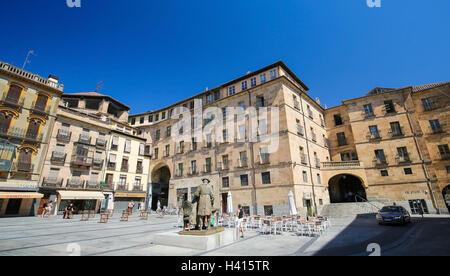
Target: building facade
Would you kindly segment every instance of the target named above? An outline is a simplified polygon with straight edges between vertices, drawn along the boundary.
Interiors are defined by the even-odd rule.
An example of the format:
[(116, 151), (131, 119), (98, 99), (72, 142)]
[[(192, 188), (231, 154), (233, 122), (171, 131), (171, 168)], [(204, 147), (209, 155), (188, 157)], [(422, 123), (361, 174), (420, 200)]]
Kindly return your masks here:
[(40, 199), (43, 195), (38, 192), (38, 185), (44, 159), (47, 151), (52, 129), (56, 119), (57, 106), (63, 93), (63, 85), (58, 83), (58, 78), (51, 75), (46, 79), (6, 63), (0, 62), (0, 143), (1, 153), (0, 176), (0, 216), (21, 216), (36, 215)]
[(56, 202), (55, 212), (62, 212), (69, 203), (73, 203), (77, 212), (84, 210), (92, 210), (96, 212), (102, 209), (112, 209), (121, 210), (127, 207), (123, 205), (123, 200), (146, 201), (146, 188), (150, 158), (143, 155), (140, 146), (145, 140), (136, 136), (136, 130), (127, 124), (129, 107), (107, 96), (94, 92), (86, 93), (64, 94), (61, 103), (58, 108), (56, 122), (51, 136), (40, 183), (41, 192), (44, 196), (41, 200), (41, 206), (48, 201)]

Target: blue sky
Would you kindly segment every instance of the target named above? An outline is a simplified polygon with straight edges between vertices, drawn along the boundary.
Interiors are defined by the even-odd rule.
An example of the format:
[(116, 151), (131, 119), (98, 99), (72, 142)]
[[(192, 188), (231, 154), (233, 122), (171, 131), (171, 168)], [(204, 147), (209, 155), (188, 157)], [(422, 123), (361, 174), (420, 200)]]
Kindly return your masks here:
[(27, 52), (32, 49), (37, 53), (25, 69), (46, 77), (50, 74), (58, 75), (67, 93), (93, 91), (98, 81), (103, 81), (102, 93), (110, 95), (132, 107), (132, 114), (158, 109), (228, 81), (282, 59), (310, 88), (309, 94), (314, 98), (318, 97), (329, 107), (340, 104), (342, 100), (361, 96), (377, 86), (398, 87), (450, 80), (450, 0), (381, 0), (382, 8), (369, 8), (364, 0), (226, 0), (181, 1), (117, 0), (81, 0), (82, 8), (68, 8), (65, 0), (34, 1), (30, 0), (1, 1), (0, 34), (0, 60), (22, 67)]

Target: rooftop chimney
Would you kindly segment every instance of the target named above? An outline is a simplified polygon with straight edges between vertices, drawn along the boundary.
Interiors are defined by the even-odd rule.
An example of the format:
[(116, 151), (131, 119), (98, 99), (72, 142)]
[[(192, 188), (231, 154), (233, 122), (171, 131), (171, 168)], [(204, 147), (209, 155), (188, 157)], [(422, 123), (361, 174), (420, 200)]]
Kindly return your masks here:
[(58, 83), (59, 79), (59, 77), (53, 75), (49, 75), (48, 78), (49, 81), (56, 83)]

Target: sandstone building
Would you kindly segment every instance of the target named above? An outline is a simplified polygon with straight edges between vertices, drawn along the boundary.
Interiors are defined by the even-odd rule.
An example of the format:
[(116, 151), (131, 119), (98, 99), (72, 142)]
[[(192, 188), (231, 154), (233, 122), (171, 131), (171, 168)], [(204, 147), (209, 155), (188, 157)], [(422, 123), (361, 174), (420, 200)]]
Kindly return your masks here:
[(449, 83), (444, 83), (395, 89), (391, 88), (375, 88), (364, 97), (343, 101), (342, 105), (324, 109), (318, 100), (314, 100), (307, 94), (308, 88), (282, 61), (271, 65), (184, 100), (162, 109), (130, 116), (129, 121), (150, 144), (153, 158), (150, 170), (153, 204), (159, 199), (163, 205), (177, 206), (184, 199), (189, 199), (202, 178), (206, 177), (212, 180), (219, 201), (215, 203), (219, 211), (226, 212), (228, 191), (232, 194), (233, 205), (242, 204), (249, 214), (288, 214), (288, 192), (293, 190), (298, 213), (306, 214), (320, 213), (323, 206), (331, 203), (365, 201), (397, 202), (416, 214), (419, 203), (429, 213), (448, 213), (449, 197), (449, 151), (448, 147)]
[(0, 216), (20, 216), (35, 215), (39, 201), (43, 195), (38, 192), (39, 180), (51, 133), (56, 117), (57, 108), (63, 91), (63, 85), (58, 83), (58, 78), (51, 75), (46, 79), (6, 63), (0, 62), (0, 146), (1, 150), (0, 171)]

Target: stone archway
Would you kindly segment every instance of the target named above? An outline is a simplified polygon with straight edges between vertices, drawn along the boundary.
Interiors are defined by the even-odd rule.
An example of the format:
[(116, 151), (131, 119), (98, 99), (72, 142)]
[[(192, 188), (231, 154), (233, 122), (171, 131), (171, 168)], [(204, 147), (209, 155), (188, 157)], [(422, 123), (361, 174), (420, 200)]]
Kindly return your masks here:
[(171, 177), (171, 173), (169, 167), (165, 164), (159, 164), (153, 168), (151, 175), (152, 189), (152, 204), (151, 208), (156, 211), (157, 207), (157, 202), (160, 201), (161, 208), (168, 206), (169, 188), (169, 182)]
[(349, 174), (340, 174), (332, 177), (329, 181), (328, 186), (330, 198), (330, 203), (336, 203), (353, 202), (362, 201), (362, 199), (367, 200), (366, 192), (362, 181), (359, 177)]
[(450, 214), (450, 185), (449, 185), (445, 187), (442, 192), (443, 198), (445, 202), (449, 212)]

